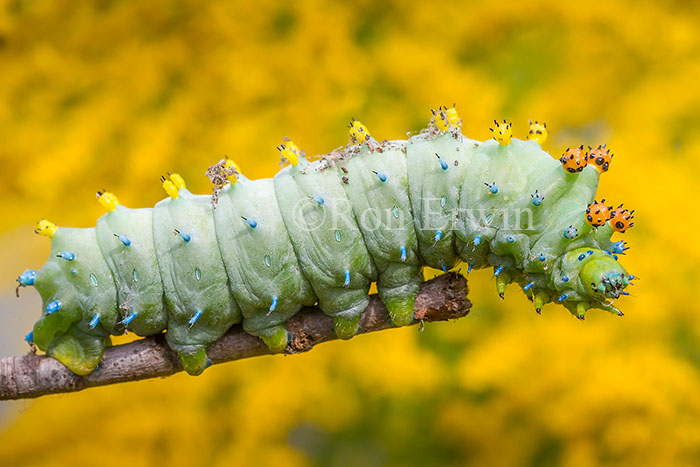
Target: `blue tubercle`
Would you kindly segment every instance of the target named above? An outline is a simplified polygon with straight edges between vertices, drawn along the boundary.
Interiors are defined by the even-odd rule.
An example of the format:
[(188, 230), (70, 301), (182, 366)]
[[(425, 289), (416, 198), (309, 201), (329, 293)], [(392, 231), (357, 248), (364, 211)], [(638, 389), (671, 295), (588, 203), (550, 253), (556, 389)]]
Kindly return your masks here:
[(253, 229), (257, 227), (257, 223), (254, 219), (246, 217), (242, 217), (243, 220)]
[(440, 156), (436, 153), (436, 155), (438, 159), (438, 161), (443, 171), (446, 171), (449, 167), (448, 163)]
[(34, 284), (36, 278), (37, 270), (30, 269), (25, 271), (18, 277), (17, 282), (22, 286), (30, 286)]
[(52, 314), (61, 310), (62, 306), (61, 302), (57, 299), (49, 303), (46, 307), (47, 314)]
[(101, 319), (100, 314), (96, 314), (90, 321), (89, 323), (89, 327), (90, 329), (94, 329), (96, 327), (100, 320)]
[(73, 252), (67, 251), (62, 251), (56, 256), (68, 261), (72, 261), (75, 259), (75, 255)]
[(540, 253), (538, 259), (541, 261), (545, 261), (546, 259), (546, 255), (544, 253)]
[(468, 263), (468, 267), (467, 274), (469, 274), (472, 270), (473, 267), (472, 263)]
[(115, 233), (114, 235), (123, 245), (128, 247), (129, 246), (131, 245), (131, 242), (129, 238), (125, 235), (121, 234), (117, 234)]
[(382, 183), (383, 183), (387, 181), (387, 179), (386, 175), (381, 172), (378, 172), (374, 171), (375, 174)]
[(137, 314), (136, 312), (132, 312), (126, 317), (122, 321), (123, 324), (126, 325), (130, 324), (135, 318), (136, 318)]
[(503, 268), (502, 266), (498, 266), (494, 272), (494, 276), (499, 276), (503, 270)]
[(315, 195), (317, 196), (313, 196), (311, 199), (315, 202), (320, 206), (324, 205), (325, 203), (325, 201), (323, 197), (319, 196)]
[(578, 236), (578, 232), (576, 228), (571, 225), (569, 227), (564, 230), (564, 237), (568, 239), (573, 239), (577, 237)]
[(350, 273), (349, 271), (345, 271), (345, 275), (344, 273), (345, 278), (344, 283), (344, 287), (347, 288), (350, 284)]
[(523, 290), (528, 290), (534, 286), (534, 282), (532, 281), (531, 281), (523, 287)]
[(190, 328), (194, 326), (194, 325), (197, 321), (202, 315), (202, 311), (200, 310), (196, 310), (195, 314), (190, 319), (188, 322), (188, 328)]
[(506, 241), (509, 243), (514, 243), (515, 241), (515, 239), (513, 235), (509, 235), (506, 237)]
[(276, 309), (278, 302), (278, 297), (273, 297), (272, 300), (271, 307), (270, 305), (269, 311), (272, 312)]
[(434, 238), (434, 242), (437, 243), (442, 237), (442, 232), (438, 230), (439, 231), (436, 231)]
[(404, 262), (406, 261), (407, 257), (407, 251), (405, 247), (401, 247), (400, 252), (401, 250), (401, 261)]
[(626, 242), (624, 241), (616, 241), (618, 242), (613, 242), (612, 247), (612, 252), (616, 254), (625, 254), (624, 251), (630, 248), (626, 246)]
[(176, 235), (178, 235), (182, 238), (184, 242), (189, 243), (191, 240), (191, 236), (188, 234), (184, 232), (182, 232), (176, 229), (175, 231), (174, 231)]
[(560, 302), (566, 299), (569, 296), (565, 293), (561, 295), (558, 299), (559, 303)]
[(497, 194), (499, 190), (495, 182), (490, 182), (492, 183), (484, 183), (487, 187), (490, 193), (493, 194)]
[(474, 244), (474, 246), (478, 246), (481, 242), (482, 239), (481, 236), (477, 235), (477, 237), (476, 235), (473, 242)]
[(544, 196), (541, 194), (536, 190), (535, 193), (531, 193), (532, 203), (535, 206), (540, 206), (544, 200)]
[(33, 331), (30, 331), (24, 338), (25, 341), (31, 344), (35, 341), (34, 340)]

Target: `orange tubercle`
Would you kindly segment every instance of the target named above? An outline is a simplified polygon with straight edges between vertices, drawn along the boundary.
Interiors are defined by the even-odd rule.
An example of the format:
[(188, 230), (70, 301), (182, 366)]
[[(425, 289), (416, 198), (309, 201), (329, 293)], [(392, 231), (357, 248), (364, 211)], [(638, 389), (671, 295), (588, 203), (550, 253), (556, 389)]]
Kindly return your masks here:
[(594, 201), (594, 203), (588, 204), (586, 211), (586, 220), (590, 225), (594, 227), (598, 227), (602, 226), (610, 219), (611, 215), (611, 207), (605, 206), (604, 199), (600, 202)]
[(564, 153), (560, 159), (563, 167), (567, 172), (572, 173), (581, 172), (586, 167), (588, 154), (582, 144), (580, 147), (574, 148), (568, 148)]
[(588, 162), (602, 173), (608, 170), (610, 165), (613, 154), (610, 154), (610, 149), (607, 148), (605, 144), (595, 149), (591, 149), (588, 156)]
[(620, 206), (611, 212), (610, 220), (609, 221), (612, 227), (616, 231), (620, 232), (624, 232), (635, 224), (632, 222), (634, 210), (630, 211), (622, 208), (622, 204)]

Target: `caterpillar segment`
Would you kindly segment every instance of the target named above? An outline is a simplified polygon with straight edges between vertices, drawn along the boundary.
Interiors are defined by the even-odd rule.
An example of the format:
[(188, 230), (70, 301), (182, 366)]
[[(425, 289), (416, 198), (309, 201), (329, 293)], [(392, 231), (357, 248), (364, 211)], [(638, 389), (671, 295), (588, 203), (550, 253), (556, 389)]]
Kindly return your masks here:
[(160, 178), (168, 197), (151, 208), (131, 209), (121, 205), (116, 195), (103, 191), (96, 196), (106, 212), (92, 229), (61, 228), (46, 220), (39, 221), (35, 232), (51, 239), (51, 255), (42, 269), (25, 271), (17, 278), (17, 289), (34, 285), (43, 299), (42, 315), (25, 339), (79, 374), (88, 374), (97, 367), (111, 336), (129, 332), (144, 336), (166, 332), (167, 344), (179, 354), (184, 370), (196, 376), (208, 366), (207, 347), (238, 322), (245, 331), (262, 339), (272, 352), (284, 352), (289, 340), (284, 323), (304, 306), (315, 305), (332, 318), (337, 337), (348, 339), (358, 332), (359, 319), (369, 302), (368, 291), (374, 281), (395, 325), (411, 324), (423, 266), (446, 271), (465, 261), (467, 270), (491, 268), (499, 297), (504, 298), (508, 284), (517, 282), (539, 313), (548, 302), (562, 305), (581, 320), (591, 307), (623, 315), (612, 303), (623, 294), (633, 279), (617, 261), (628, 248), (624, 241), (611, 242), (611, 236), (632, 226), (632, 211), (595, 201), (599, 175), (608, 170), (612, 156), (604, 145), (597, 149), (569, 148), (558, 161), (541, 149), (549, 133), (544, 123), (532, 122), (525, 141), (513, 137), (511, 123), (496, 123), (492, 140), (481, 142), (464, 137), (455, 105), (434, 110), (428, 128), (406, 140), (377, 142), (362, 122), (351, 120), (348, 146), (312, 161), (287, 137), (278, 148), (284, 166), (272, 179), (248, 180), (234, 161), (225, 158), (206, 172), (215, 188), (212, 196), (190, 194), (182, 177), (174, 173)]

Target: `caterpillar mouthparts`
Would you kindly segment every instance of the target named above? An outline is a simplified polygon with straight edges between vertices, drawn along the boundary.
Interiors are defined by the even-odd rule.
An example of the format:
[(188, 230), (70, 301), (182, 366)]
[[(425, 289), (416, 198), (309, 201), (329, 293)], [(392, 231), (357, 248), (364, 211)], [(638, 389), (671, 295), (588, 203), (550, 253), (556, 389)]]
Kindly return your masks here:
[(624, 241), (610, 242), (611, 235), (631, 228), (632, 212), (594, 201), (599, 175), (608, 170), (612, 157), (606, 146), (569, 148), (558, 161), (542, 150), (550, 132), (544, 123), (531, 122), (526, 141), (514, 138), (511, 123), (494, 121), (493, 140), (481, 142), (462, 136), (460, 117), (455, 106), (435, 109), (428, 127), (405, 141), (376, 141), (366, 126), (354, 119), (349, 123), (349, 145), (312, 161), (287, 137), (278, 148), (284, 166), (272, 179), (248, 180), (234, 161), (225, 158), (206, 172), (213, 185), (213, 196), (190, 194), (182, 177), (170, 172), (160, 180), (168, 197), (151, 208), (131, 209), (122, 205), (113, 193), (97, 191), (97, 200), (107, 211), (92, 229), (61, 228), (46, 220), (39, 221), (35, 232), (51, 238), (51, 256), (40, 270), (27, 270), (19, 276), (17, 288), (35, 286), (45, 303), (42, 315), (25, 339), (79, 374), (89, 374), (99, 363), (109, 336), (130, 331), (142, 336), (163, 333), (189, 374), (200, 374), (209, 364), (206, 348), (235, 324), (241, 322), (245, 331), (262, 339), (272, 352), (284, 352), (288, 338), (284, 323), (303, 307), (315, 304), (333, 319), (336, 335), (349, 340), (357, 331), (359, 319), (368, 304), (368, 291), (373, 281), (395, 325), (411, 324), (423, 266), (447, 271), (464, 261), (471, 270), (492, 267), (497, 291), (503, 299), (508, 283), (516, 282), (533, 302), (538, 314), (546, 303), (560, 303), (581, 320), (590, 307), (622, 315), (612, 304), (634, 280), (616, 260), (628, 249)]

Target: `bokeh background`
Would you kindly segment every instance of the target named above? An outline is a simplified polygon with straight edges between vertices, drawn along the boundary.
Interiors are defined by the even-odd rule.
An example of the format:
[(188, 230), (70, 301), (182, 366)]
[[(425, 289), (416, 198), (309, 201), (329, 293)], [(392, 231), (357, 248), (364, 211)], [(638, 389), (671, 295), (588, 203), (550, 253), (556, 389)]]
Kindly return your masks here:
[(461, 321), (389, 331), (324, 345), (305, 355), (264, 357), (210, 368), (200, 377), (178, 376), (0, 405), (0, 465), (298, 465), (697, 465), (700, 461), (700, 308), (698, 301), (700, 255), (697, 184), (700, 163), (700, 8), (697, 2), (640, 0), (496, 2), (257, 1), (253, 2), (0, 0), (0, 355), (27, 352), (23, 337), (39, 314), (38, 294), (25, 289), (19, 301), (14, 296), (14, 278), (27, 267), (40, 267), (49, 252), (49, 242), (32, 234), (35, 221), (45, 216), (60, 225), (91, 227), (101, 212), (93, 193), (102, 187), (116, 192), (125, 206), (151, 206), (164, 196), (157, 180), (165, 170), (183, 173), (193, 191), (208, 192), (205, 168), (227, 155), (235, 159), (249, 177), (271, 176), (279, 167), (276, 146), (286, 134), (313, 155), (346, 143), (349, 117), (359, 117), (377, 138), (399, 138), (426, 125), (433, 107), (457, 103), (468, 136), (487, 140), (493, 118), (512, 120), (516, 137), (525, 138), (528, 119), (546, 120), (552, 133), (547, 149), (557, 158), (568, 145), (608, 143), (616, 154), (610, 171), (602, 176), (598, 196), (636, 209), (636, 226), (623, 236), (633, 247), (623, 261), (630, 272), (641, 277), (631, 296), (618, 301), (624, 319), (596, 310), (582, 323), (552, 304), (539, 317), (514, 285), (500, 302), (489, 272), (471, 273), (470, 282), (473, 313)]

